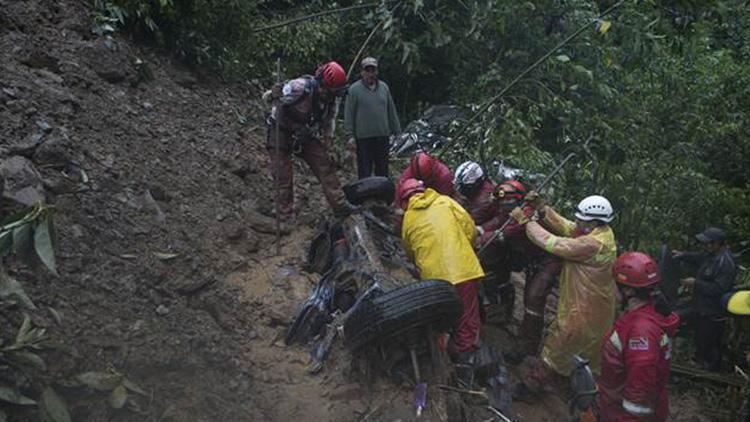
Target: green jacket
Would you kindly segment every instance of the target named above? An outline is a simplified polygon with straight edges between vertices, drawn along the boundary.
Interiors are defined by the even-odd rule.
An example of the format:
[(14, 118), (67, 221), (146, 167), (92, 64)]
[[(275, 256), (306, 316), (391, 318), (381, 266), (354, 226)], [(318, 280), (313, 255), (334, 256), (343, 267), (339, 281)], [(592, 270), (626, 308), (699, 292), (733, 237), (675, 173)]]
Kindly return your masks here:
[(388, 85), (379, 79), (374, 90), (367, 87), (360, 79), (349, 87), (346, 99), (344, 126), (346, 137), (354, 136), (358, 139), (374, 137), (386, 137), (400, 132), (401, 128), (395, 106)]

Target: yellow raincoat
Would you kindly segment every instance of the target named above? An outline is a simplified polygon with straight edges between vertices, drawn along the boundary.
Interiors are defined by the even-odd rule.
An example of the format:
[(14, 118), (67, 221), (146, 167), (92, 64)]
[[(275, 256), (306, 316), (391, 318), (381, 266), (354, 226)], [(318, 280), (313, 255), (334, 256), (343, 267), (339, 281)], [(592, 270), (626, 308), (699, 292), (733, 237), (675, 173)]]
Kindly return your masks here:
[(560, 293), (556, 319), (544, 343), (542, 358), (549, 366), (561, 375), (568, 376), (573, 369), (571, 358), (576, 353), (591, 361), (591, 369), (598, 374), (600, 369), (601, 348), (603, 343), (603, 337), (614, 321), (616, 300), (615, 293), (615, 283), (611, 275), (611, 268), (616, 257), (616, 246), (613, 232), (609, 226), (599, 226), (589, 233), (575, 238), (570, 237), (575, 227), (575, 223), (562, 217), (549, 207), (547, 207), (544, 223), (550, 230), (558, 235), (552, 234), (536, 222), (531, 222), (526, 225), (527, 236), (536, 245), (551, 253), (564, 259), (560, 280)]
[(454, 285), (483, 277), (484, 273), (472, 246), (476, 235), (476, 228), (472, 218), (459, 204), (449, 197), (438, 193), (429, 187), (425, 192), (413, 195), (410, 199), (404, 216), (401, 235), (404, 248), (408, 255), (413, 258), (419, 270), (422, 279), (438, 279), (448, 281)]

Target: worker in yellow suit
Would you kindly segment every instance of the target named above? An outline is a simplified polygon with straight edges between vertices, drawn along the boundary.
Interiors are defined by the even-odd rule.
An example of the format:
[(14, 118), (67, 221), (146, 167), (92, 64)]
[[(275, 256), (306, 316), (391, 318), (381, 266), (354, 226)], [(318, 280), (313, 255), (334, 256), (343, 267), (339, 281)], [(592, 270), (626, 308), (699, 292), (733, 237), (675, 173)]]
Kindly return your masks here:
[(559, 298), (557, 316), (544, 343), (541, 359), (536, 370), (532, 371), (532, 385), (526, 384), (534, 390), (533, 380), (545, 385), (545, 376), (549, 374), (548, 368), (565, 377), (569, 376), (573, 368), (573, 356), (578, 355), (590, 361), (592, 371), (598, 374), (600, 369), (601, 349), (604, 335), (611, 326), (615, 316), (616, 288), (611, 271), (616, 255), (616, 245), (613, 232), (609, 225), (614, 217), (613, 207), (606, 198), (596, 195), (585, 198), (578, 205), (575, 214), (576, 222), (565, 219), (549, 206), (534, 192), (530, 192), (526, 197), (544, 217), (544, 224), (550, 231), (529, 217), (519, 208), (512, 210), (511, 216), (525, 226), (527, 236), (534, 244), (563, 259), (563, 265), (560, 277)]
[(473, 220), (467, 211), (451, 198), (424, 186), (423, 182), (413, 179), (407, 179), (399, 187), (396, 200), (405, 211), (402, 228), (402, 240), (404, 249), (419, 269), (421, 280), (434, 279), (444, 280), (453, 284), (462, 301), (463, 310), (454, 331), (453, 351), (457, 363), (469, 361), (478, 343), (481, 324), (477, 291), (480, 280), (484, 277), (484, 273), (473, 247), (473, 243), (477, 235), (477, 230)]

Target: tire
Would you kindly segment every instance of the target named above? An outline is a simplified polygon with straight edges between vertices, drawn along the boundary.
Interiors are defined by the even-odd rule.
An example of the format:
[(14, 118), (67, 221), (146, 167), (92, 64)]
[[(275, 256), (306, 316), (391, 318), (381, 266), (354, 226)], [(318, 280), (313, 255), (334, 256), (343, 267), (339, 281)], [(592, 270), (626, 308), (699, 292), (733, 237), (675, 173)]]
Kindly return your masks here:
[(307, 254), (307, 269), (311, 272), (317, 273), (323, 275), (331, 266), (333, 261), (332, 244), (331, 234), (327, 231), (322, 231), (312, 241)]
[(344, 186), (343, 190), (347, 198), (352, 204), (361, 205), (364, 200), (371, 199), (375, 199), (383, 202), (387, 204), (393, 203), (395, 195), (395, 184), (385, 177), (374, 176), (355, 181)]
[(454, 325), (462, 312), (462, 304), (454, 286), (448, 282), (440, 280), (427, 280), (389, 291), (371, 300), (365, 300), (346, 322), (344, 326), (345, 345), (353, 351), (371, 343), (384, 341), (399, 336), (412, 329), (432, 324), (439, 331), (446, 330)]

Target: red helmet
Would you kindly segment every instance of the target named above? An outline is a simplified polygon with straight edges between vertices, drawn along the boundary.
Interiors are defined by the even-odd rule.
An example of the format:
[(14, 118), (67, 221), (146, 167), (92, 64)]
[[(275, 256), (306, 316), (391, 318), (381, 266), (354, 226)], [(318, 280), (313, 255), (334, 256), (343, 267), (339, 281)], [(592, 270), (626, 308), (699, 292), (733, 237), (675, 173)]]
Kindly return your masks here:
[(616, 281), (624, 285), (636, 288), (642, 288), (652, 286), (660, 282), (660, 277), (657, 263), (649, 255), (639, 252), (626, 252), (618, 257), (613, 265), (612, 274)]
[(508, 180), (503, 182), (496, 186), (494, 194), (496, 198), (501, 199), (511, 199), (519, 201), (523, 200), (527, 192), (526, 187), (520, 182), (516, 180)]
[(433, 158), (425, 152), (418, 152), (411, 158), (410, 165), (411, 173), (414, 178), (419, 180), (426, 181), (431, 179), (433, 175)]
[(413, 195), (417, 193), (425, 191), (425, 187), (423, 182), (414, 178), (410, 178), (405, 180), (404, 182), (399, 185), (399, 189), (396, 196), (400, 207), (405, 210), (408, 204), (409, 198)]
[(322, 65), (316, 70), (315, 75), (316, 79), (325, 87), (334, 90), (340, 90), (346, 86), (347, 80), (346, 72), (341, 65), (334, 61), (330, 61)]

